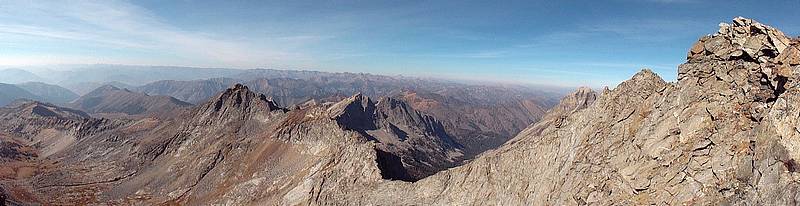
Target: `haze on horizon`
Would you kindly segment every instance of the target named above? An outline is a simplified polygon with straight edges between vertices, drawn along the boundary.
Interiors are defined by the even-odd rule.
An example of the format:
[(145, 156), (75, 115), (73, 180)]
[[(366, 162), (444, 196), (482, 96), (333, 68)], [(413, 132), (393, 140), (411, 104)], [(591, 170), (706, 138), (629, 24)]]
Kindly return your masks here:
[(448, 2), (418, 1), (294, 1), (290, 2), (264, 1), (211, 2), (207, 1), (34, 1), (12, 0), (0, 2), (0, 66), (9, 67), (67, 64), (116, 64), (240, 68), (269, 68), (368, 73), (555, 85), (564, 86), (587, 85), (592, 86), (615, 85), (643, 68), (650, 68), (667, 80), (675, 80), (676, 66), (685, 60), (687, 49), (701, 36), (715, 32), (707, 26), (729, 21), (736, 16), (745, 16), (778, 27), (791, 36), (799, 35), (800, 1), (790, 0), (766, 4), (756, 1), (642, 0), (620, 0), (599, 2), (559, 1)]

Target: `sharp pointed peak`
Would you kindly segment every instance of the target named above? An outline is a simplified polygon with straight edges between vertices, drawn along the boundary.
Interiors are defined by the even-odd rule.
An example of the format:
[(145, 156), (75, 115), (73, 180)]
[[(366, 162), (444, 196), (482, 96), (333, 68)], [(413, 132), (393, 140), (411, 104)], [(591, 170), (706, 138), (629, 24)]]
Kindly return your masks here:
[(259, 110), (266, 110), (270, 111), (282, 109), (273, 101), (265, 95), (252, 91), (245, 85), (238, 83), (228, 88), (224, 91), (220, 93), (214, 98), (207, 103), (208, 107), (214, 111), (220, 111), (227, 110), (230, 108), (236, 108), (248, 110), (252, 109)]
[(664, 82), (664, 81), (659, 75), (648, 68), (643, 68), (638, 72), (629, 80), (627, 81), (651, 81)]
[(636, 92), (645, 91), (655, 91), (661, 89), (668, 84), (657, 74), (649, 69), (645, 68), (638, 72), (629, 79), (620, 83), (617, 87), (612, 90), (615, 92), (619, 92), (626, 93), (632, 91), (638, 91)]

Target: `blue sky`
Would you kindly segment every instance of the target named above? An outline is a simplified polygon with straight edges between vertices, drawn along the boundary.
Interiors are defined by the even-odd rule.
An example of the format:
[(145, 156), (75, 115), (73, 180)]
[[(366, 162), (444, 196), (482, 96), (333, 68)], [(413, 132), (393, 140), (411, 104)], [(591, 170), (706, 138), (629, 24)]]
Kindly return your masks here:
[(736, 16), (744, 16), (778, 28), (793, 36), (800, 34), (800, 1), (706, 1), (684, 0), (540, 1), (223, 1), (17, 1), (0, 0), (0, 65), (8, 66), (71, 64), (120, 64), (247, 68), (301, 69), (327, 71), (367, 72), (379, 74), (440, 77), (476, 80), (561, 85), (613, 86), (645, 67), (652, 69), (668, 80), (675, 80), (677, 65), (683, 62), (688, 49), (699, 37), (716, 31), (719, 22), (728, 22)]

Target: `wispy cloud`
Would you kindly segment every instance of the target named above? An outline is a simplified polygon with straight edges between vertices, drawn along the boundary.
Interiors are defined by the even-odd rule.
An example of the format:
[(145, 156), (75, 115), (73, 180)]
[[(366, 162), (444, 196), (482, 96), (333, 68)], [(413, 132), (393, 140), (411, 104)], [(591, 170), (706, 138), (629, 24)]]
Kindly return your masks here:
[(118, 46), (138, 48), (148, 48), (148, 46), (143, 44), (120, 39), (105, 38), (91, 33), (68, 31), (36, 26), (20, 25), (0, 24), (0, 33), (10, 35), (16, 35), (32, 37), (36, 37), (54, 39), (74, 41), (82, 41), (99, 43), (111, 46)]
[[(187, 31), (164, 22), (157, 16), (143, 8), (125, 1), (11, 1), (0, 7), (0, 27), (0, 34), (22, 36), (30, 38), (53, 39), (73, 42), (73, 44), (94, 44), (104, 47), (126, 49), (138, 49), (158, 55), (164, 53), (182, 57), (186, 61), (195, 60), (204, 64), (229, 65), (251, 67), (280, 64), (282, 62), (309, 58), (288, 48), (287, 43), (295, 44), (332, 38), (328, 36), (317, 36), (305, 35), (280, 37), (271, 39), (241, 39), (219, 38), (212, 34)], [(179, 62), (163, 62), (167, 64), (193, 64), (189, 62)], [(253, 44), (254, 41), (262, 44)]]

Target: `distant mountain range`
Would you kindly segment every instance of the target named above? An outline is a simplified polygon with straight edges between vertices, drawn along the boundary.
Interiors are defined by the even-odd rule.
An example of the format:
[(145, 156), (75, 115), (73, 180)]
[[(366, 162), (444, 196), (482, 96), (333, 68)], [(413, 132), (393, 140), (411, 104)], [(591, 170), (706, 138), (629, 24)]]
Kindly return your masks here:
[(134, 92), (127, 89), (118, 88), (112, 85), (105, 85), (90, 92), (82, 96), (76, 100), (68, 104), (67, 106), (97, 115), (140, 115), (171, 116), (181, 112), (185, 108), (192, 106), (192, 104), (184, 102), (168, 96), (152, 96), (142, 93)]
[(78, 98), (78, 95), (67, 89), (56, 85), (47, 84), (39, 82), (24, 82), (26, 83), (12, 84), (6, 84), (0, 83), (0, 106), (13, 102), (14, 100), (21, 99), (35, 100), (40, 101), (63, 105)]
[[(556, 92), (519, 86), (497, 86), (477, 85), (418, 79), (389, 77), (385, 76), (361, 74), (334, 74), (318, 72), (277, 73), (278, 78), (252, 78), (248, 81), (229, 78), (219, 78), (204, 80), (180, 81), (171, 80), (159, 81), (132, 89), (149, 94), (172, 96), (187, 102), (194, 103), (205, 101), (216, 92), (237, 82), (242, 82), (253, 90), (271, 97), (273, 101), (283, 106), (293, 106), (313, 99), (319, 101), (338, 101), (357, 93), (373, 97), (390, 97), (408, 102), (412, 107), (425, 112), (442, 121), (446, 129), (464, 148), (465, 155), (472, 156), (501, 144), (530, 124), (538, 120), (547, 110), (555, 104), (560, 94)], [(291, 79), (283, 76), (291, 76), (304, 79)], [(322, 74), (322, 76), (311, 76), (315, 74)]]
[[(0, 182), (0, 195), (5, 195), (8, 188), (26, 188), (34, 196), (59, 198), (47, 204), (75, 203), (89, 200), (40, 193), (32, 187), (56, 188), (60, 185), (77, 185), (54, 190), (60, 192), (76, 192), (85, 186), (103, 184), (92, 180), (100, 178), (121, 190), (143, 184), (155, 189), (182, 190), (193, 185), (215, 185), (224, 182), (239, 182), (240, 177), (220, 175), (237, 173), (273, 181), (300, 181), (300, 174), (312, 175), (316, 179), (322, 175), (331, 180), (328, 184), (355, 184), (341, 174), (413, 182), (466, 163), (485, 151), (497, 148), (544, 115), (547, 109), (555, 105), (563, 93), (562, 89), (513, 85), (483, 84), (444, 80), (365, 74), (259, 69), (250, 70), (106, 65), (93, 65), (56, 69), (36, 68), (32, 72), (8, 70), (6, 74), (25, 74), (20, 83), (0, 85), (0, 103), (7, 106), (1, 110), (0, 136), (8, 150), (0, 161), (12, 162), (13, 179), (31, 177), (48, 179), (34, 185)], [(40, 164), (40, 159), (59, 159), (58, 168), (37, 170), (35, 174), (22, 174), (24, 168)], [(164, 201), (165, 194), (149, 189), (145, 197)], [(117, 201), (117, 195), (105, 192), (100, 199)], [(198, 191), (190, 197), (202, 199), (212, 191)], [(277, 171), (252, 173), (264, 167), (277, 168)], [(97, 168), (98, 173), (76, 172), (84, 168)], [(284, 192), (290, 189), (279, 186), (270, 188)], [(323, 162), (335, 167), (312, 166)], [(173, 173), (174, 168), (189, 173)], [(343, 165), (340, 161), (348, 161), (351, 166)], [(118, 195), (136, 195), (124, 192)]]
[(43, 99), (43, 98), (32, 93), (15, 85), (11, 84), (6, 84), (0, 83), (0, 105), (6, 105), (18, 99), (28, 99), (32, 100)]
[(0, 83), (11, 84), (15, 84), (27, 82), (45, 82), (45, 79), (29, 71), (21, 69), (15, 69), (0, 69)]
[[(68, 106), (97, 115), (141, 115), (159, 113), (181, 107), (177, 100), (198, 104), (206, 101), (218, 92), (237, 83), (241, 83), (269, 97), (279, 105), (289, 107), (311, 100), (320, 102), (338, 101), (358, 93), (371, 97), (389, 97), (398, 99), (439, 119), (446, 129), (463, 148), (464, 155), (470, 157), (500, 145), (528, 125), (538, 120), (548, 108), (553, 106), (562, 92), (556, 89), (506, 85), (493, 86), (452, 82), (439, 80), (362, 74), (260, 69), (246, 70), (216, 69), (198, 69), (196, 73), (181, 67), (146, 67), (102, 65), (62, 71), (61, 78), (70, 80), (66, 87), (84, 97)], [(51, 85), (29, 83), (25, 86), (35, 95), (26, 98), (63, 105), (76, 99), (75, 94)], [(133, 93), (139, 92), (144, 94), (122, 97), (108, 94), (105, 98), (89, 92), (108, 85)], [(130, 103), (134, 99), (150, 95), (172, 97), (177, 101), (163, 99), (148, 103), (144, 106), (137, 106), (149, 101)], [(192, 73), (176, 79), (154, 81), (140, 86), (134, 84), (159, 79), (174, 78), (181, 73)], [(181, 80), (206, 76), (220, 75), (224, 77), (190, 80)], [(124, 76), (139, 75), (135, 80)], [(100, 98), (105, 99), (104, 103), (97, 102)], [(8, 96), (10, 102), (17, 98)]]
[(65, 104), (74, 100), (80, 96), (68, 89), (55, 85), (48, 84), (39, 82), (26, 82), (15, 85), (38, 96), (42, 98), (41, 101), (53, 103), (58, 104)]

